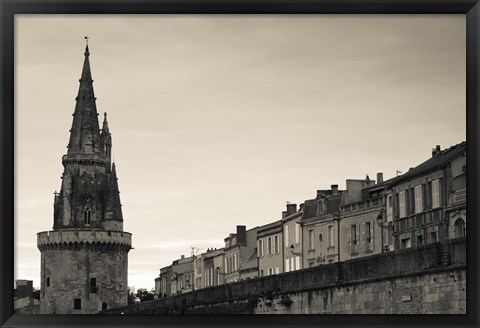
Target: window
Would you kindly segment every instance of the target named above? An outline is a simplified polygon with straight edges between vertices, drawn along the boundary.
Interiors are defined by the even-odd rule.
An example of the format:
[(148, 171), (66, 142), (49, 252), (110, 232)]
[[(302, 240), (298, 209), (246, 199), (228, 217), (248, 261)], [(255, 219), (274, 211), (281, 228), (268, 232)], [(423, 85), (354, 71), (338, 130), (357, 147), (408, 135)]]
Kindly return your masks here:
[(352, 226), (351, 224), (351, 241), (353, 245), (356, 245), (358, 242), (358, 228), (357, 224), (353, 224)]
[(300, 268), (300, 258), (299, 256), (295, 256), (295, 270), (299, 270)]
[(437, 242), (438, 240), (438, 233), (437, 231), (433, 231), (433, 233), (432, 231), (430, 235), (431, 239), (431, 242)]
[(289, 247), (289, 235), (288, 235), (289, 233), (288, 224), (284, 226), (285, 243), (286, 247)]
[(401, 240), (401, 248), (403, 249), (412, 247), (411, 246), (411, 242), (410, 238), (406, 238)]
[(258, 242), (258, 255), (259, 257), (263, 257), (264, 255), (263, 239), (260, 239)]
[(268, 275), (272, 275), (274, 271), (273, 272), (273, 268), (269, 268), (268, 271)]
[(322, 234), (320, 232), (319, 237), (319, 241), (322, 242), (323, 238)]
[(357, 244), (359, 244), (359, 235), (360, 231), (359, 226), (358, 224), (352, 224), (351, 226), (349, 239), (350, 243), (350, 253), (353, 255), (357, 254), (358, 252)]
[(330, 247), (334, 247), (334, 232), (333, 225), (329, 225), (331, 226), (328, 226), (328, 246)]
[(299, 224), (295, 223), (295, 242), (296, 244), (300, 243), (300, 229)]
[(272, 255), (272, 238), (270, 237), (268, 237), (267, 244), (267, 255)]
[(392, 197), (390, 194), (387, 199), (387, 205), (390, 209), (392, 206)]
[(423, 243), (423, 235), (418, 235), (417, 238), (417, 246), (421, 246)]
[(422, 185), (418, 185), (420, 186), (416, 186), (414, 190), (415, 198), (415, 213), (419, 213), (423, 211), (423, 207), (422, 192)]
[(432, 181), (432, 208), (436, 208), (440, 206), (440, 184), (438, 179)]
[(80, 310), (81, 308), (81, 299), (74, 299), (74, 310)]
[(85, 209), (84, 214), (84, 219), (85, 225), (90, 225), (91, 223), (91, 213), (90, 209), (86, 208), (88, 209)]
[(466, 229), (464, 220), (461, 218), (460, 218), (456, 220), (454, 224), (454, 230), (455, 238), (465, 237), (466, 235)]
[(277, 254), (279, 253), (279, 237), (280, 236), (276, 235), (274, 237), (274, 253)]
[(102, 303), (102, 310), (107, 310), (107, 303)]
[(280, 272), (279, 268), (277, 265), (275, 268), (275, 274), (279, 274)]
[(308, 230), (309, 240), (309, 250), (314, 250), (314, 230), (312, 229), (310, 230)]
[(50, 277), (47, 277), (46, 282), (46, 286), (49, 287), (50, 285)]
[(365, 225), (365, 232), (364, 230), (365, 236), (365, 240), (366, 244), (368, 244), (372, 242), (371, 227), (371, 222), (366, 222)]
[(263, 277), (264, 275), (264, 270), (262, 270), (264, 269), (260, 270), (260, 277)]
[(285, 262), (285, 272), (289, 272), (290, 271), (290, 267), (289, 263), (290, 265), (289, 259), (286, 259)]
[(295, 270), (294, 263), (294, 259), (292, 256), (290, 259), (290, 270), (293, 271)]
[(399, 193), (399, 217), (401, 217), (401, 218), (406, 216), (406, 202), (405, 191), (403, 191)]
[(90, 292), (93, 293), (97, 293), (96, 280), (96, 278), (91, 278), (90, 281)]

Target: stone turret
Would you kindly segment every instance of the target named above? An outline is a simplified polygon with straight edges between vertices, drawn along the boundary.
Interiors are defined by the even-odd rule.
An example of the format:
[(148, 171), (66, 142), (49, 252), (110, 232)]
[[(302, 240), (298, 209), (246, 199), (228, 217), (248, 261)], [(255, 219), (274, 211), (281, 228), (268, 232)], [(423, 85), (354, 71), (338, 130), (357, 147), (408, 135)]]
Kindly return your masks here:
[(100, 130), (89, 60), (90, 52), (87, 44), (84, 55), (84, 62), (69, 140), (67, 154), (62, 157), (62, 163), (64, 168), (60, 192), (55, 192), (54, 201), (54, 217), (53, 230), (37, 233), (37, 244), (41, 254), (41, 289), (40, 312), (61, 314), (78, 313), (96, 313), (107, 308), (117, 307), (127, 305), (127, 293), (128, 253), (131, 248), (131, 234), (123, 231), (123, 218), (115, 164), (111, 162), (112, 139), (105, 112), (102, 130)]

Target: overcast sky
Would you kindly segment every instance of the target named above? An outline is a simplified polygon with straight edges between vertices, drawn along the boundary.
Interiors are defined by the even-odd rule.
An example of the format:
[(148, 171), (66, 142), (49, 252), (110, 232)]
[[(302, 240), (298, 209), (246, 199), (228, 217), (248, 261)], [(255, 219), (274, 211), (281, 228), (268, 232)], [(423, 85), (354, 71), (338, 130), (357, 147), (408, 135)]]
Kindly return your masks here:
[(465, 15), (271, 15), (151, 15), (145, 16), (15, 15), (15, 279), (34, 279), (34, 286), (40, 286), (40, 253), (36, 246), (36, 232), (51, 230), (53, 223), (53, 192), (60, 189), (62, 171), (61, 157), (66, 151), (84, 57), (85, 35), (90, 37), (90, 61), (99, 114), (107, 111), (123, 207), (124, 229), (133, 234), (133, 249), (129, 254), (129, 286), (152, 288), (160, 269), (197, 246), (201, 253), (210, 247), (222, 247), (224, 238), (239, 225), (246, 225), (247, 229), (279, 220), (287, 202), (299, 203), (315, 197), (316, 189), (326, 189), (335, 183), (343, 190), (346, 179), (376, 178), (376, 172), (383, 172), (385, 179), (393, 177), (397, 169), (403, 172), (429, 158), (436, 144), (444, 148), (465, 141)]

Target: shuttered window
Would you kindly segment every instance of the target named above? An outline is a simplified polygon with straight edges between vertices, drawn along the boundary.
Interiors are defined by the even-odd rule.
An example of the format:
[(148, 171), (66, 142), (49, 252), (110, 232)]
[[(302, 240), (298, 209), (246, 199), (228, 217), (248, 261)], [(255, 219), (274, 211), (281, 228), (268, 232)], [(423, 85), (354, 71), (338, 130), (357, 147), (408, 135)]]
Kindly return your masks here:
[(406, 216), (406, 202), (405, 191), (403, 191), (398, 194), (399, 198), (399, 217), (402, 218)]
[(440, 206), (440, 182), (437, 178), (437, 180), (433, 180), (431, 184), (432, 184), (432, 208), (436, 208)]
[(419, 213), (423, 211), (423, 202), (422, 198), (423, 194), (422, 189), (422, 185), (418, 185), (420, 186), (416, 186), (414, 190), (415, 196), (415, 213)]

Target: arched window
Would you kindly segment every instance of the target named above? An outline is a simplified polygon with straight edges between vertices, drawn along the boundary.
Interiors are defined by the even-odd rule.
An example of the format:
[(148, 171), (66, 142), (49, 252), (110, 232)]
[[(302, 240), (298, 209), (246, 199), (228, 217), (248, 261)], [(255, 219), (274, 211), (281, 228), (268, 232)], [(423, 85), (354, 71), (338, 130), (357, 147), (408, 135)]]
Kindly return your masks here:
[(466, 228), (464, 220), (461, 218), (460, 218), (456, 220), (454, 226), (454, 232), (455, 238), (465, 237), (466, 235)]
[(86, 210), (85, 208), (84, 215), (84, 221), (85, 225), (90, 225), (91, 223), (91, 210), (87, 208)]

